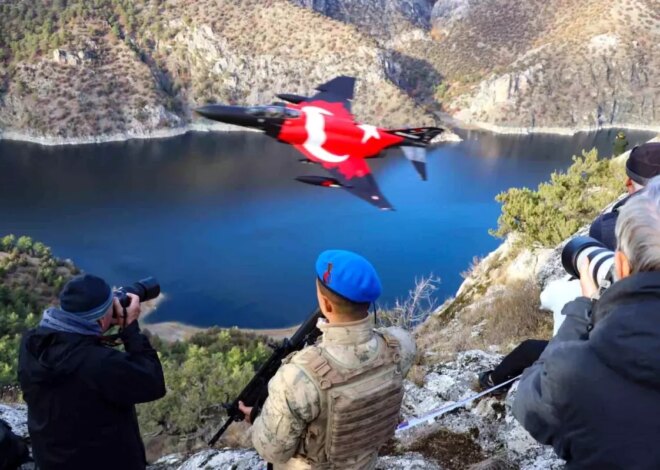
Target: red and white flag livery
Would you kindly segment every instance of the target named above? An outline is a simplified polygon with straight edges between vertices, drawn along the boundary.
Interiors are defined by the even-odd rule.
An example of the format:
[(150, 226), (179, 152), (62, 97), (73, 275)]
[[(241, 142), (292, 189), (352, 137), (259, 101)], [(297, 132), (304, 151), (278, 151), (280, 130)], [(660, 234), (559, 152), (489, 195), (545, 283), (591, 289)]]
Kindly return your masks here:
[(278, 95), (285, 103), (275, 103), (267, 106), (245, 107), (217, 105), (209, 105), (196, 109), (197, 113), (210, 119), (246, 127), (257, 128), (281, 142), (292, 145), (306, 157), (302, 162), (318, 164), (328, 172), (331, 176), (301, 176), (296, 180), (309, 184), (331, 188), (340, 187), (383, 210), (393, 210), (392, 206), (380, 191), (367, 163), (367, 159), (381, 156), (385, 149), (400, 147), (406, 157), (412, 162), (422, 179), (426, 180), (426, 148), (434, 137), (443, 132), (441, 128), (431, 127), (390, 130), (356, 122), (351, 112), (351, 101), (354, 95), (355, 77), (340, 76), (316, 88), (318, 93), (311, 97), (287, 94)]

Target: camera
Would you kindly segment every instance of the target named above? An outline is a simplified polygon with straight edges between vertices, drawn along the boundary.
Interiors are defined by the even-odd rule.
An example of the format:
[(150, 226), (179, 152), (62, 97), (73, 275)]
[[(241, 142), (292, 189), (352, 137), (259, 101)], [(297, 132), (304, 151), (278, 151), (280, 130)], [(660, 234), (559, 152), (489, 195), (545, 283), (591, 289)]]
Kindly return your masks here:
[(614, 280), (614, 252), (610, 251), (606, 246), (597, 240), (590, 237), (580, 236), (573, 239), (563, 248), (561, 256), (562, 264), (567, 273), (576, 278), (580, 278), (579, 267), (585, 262), (589, 262), (589, 275), (600, 289), (609, 287)]
[(120, 304), (125, 308), (129, 306), (131, 301), (127, 294), (130, 293), (138, 296), (141, 303), (156, 298), (160, 293), (160, 285), (154, 277), (147, 277), (128, 286), (121, 287), (114, 291), (114, 296), (119, 299)]

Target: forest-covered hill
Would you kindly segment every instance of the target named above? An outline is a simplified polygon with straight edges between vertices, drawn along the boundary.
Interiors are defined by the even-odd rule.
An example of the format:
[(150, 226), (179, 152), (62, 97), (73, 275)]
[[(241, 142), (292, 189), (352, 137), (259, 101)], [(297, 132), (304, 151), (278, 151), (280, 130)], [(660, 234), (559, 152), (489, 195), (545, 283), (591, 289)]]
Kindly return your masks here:
[(660, 41), (660, 0), (561, 0), (518, 2), (507, 0), (174, 0), (1, 0), (0, 5), (0, 133), (59, 139), (91, 139), (101, 135), (138, 136), (189, 125), (192, 107), (211, 101), (253, 104), (272, 100), (276, 92), (309, 93), (315, 86), (339, 74), (355, 75), (361, 79), (354, 108), (359, 119), (389, 126), (420, 125), (435, 123), (441, 110), (466, 121), (512, 129), (564, 128), (571, 129), (605, 126), (660, 127), (660, 59), (653, 49)]

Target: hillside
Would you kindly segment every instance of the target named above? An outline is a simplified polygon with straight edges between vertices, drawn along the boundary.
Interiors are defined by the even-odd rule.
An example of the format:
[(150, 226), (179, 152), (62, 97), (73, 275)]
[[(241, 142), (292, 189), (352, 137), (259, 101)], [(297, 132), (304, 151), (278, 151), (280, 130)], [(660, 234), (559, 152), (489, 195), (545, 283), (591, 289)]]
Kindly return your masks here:
[(570, 0), (516, 2), (509, 0), (239, 0), (233, 1), (207, 0), (54, 0), (1, 0), (0, 5), (0, 135), (53, 142), (82, 141), (180, 132), (189, 127), (208, 125), (190, 114), (193, 107), (211, 101), (253, 104), (272, 101), (276, 92), (310, 93), (315, 86), (341, 73), (360, 77), (355, 107), (358, 119), (388, 126), (432, 124), (443, 111), (468, 124), (478, 124), (497, 130), (570, 130), (608, 126), (660, 128), (660, 58), (653, 49), (660, 40), (660, 2), (656, 0), (614, 0), (610, 2)]
[(5, 386), (13, 386), (16, 382), (17, 352), (20, 336), (23, 331), (36, 325), (44, 307), (55, 300), (61, 287), (77, 270), (70, 261), (63, 261), (53, 257), (49, 248), (39, 242), (35, 242), (28, 237), (17, 238), (11, 235), (0, 237), (0, 399), (6, 393), (12, 394), (12, 390), (5, 390)]
[(660, 104), (660, 58), (654, 49), (660, 38), (660, 3), (656, 0), (616, 0), (605, 2), (594, 0), (561, 0), (518, 2), (503, 0), (490, 0), (479, 2), (464, 0), (439, 0), (434, 7), (432, 35), (437, 39), (430, 60), (440, 68), (447, 79), (447, 86), (442, 89), (448, 99), (448, 111), (460, 119), (510, 127), (563, 127), (580, 128), (612, 125), (651, 126), (658, 127)]
[(11, 0), (0, 3), (0, 128), (6, 134), (25, 134), (64, 139), (90, 139), (101, 134), (143, 135), (154, 131), (181, 127), (192, 119), (191, 110), (194, 106), (213, 101), (252, 104), (270, 102), (276, 92), (310, 93), (315, 86), (341, 73), (361, 78), (354, 109), (359, 119), (389, 126), (431, 124), (434, 120), (385, 77), (388, 57), (373, 39), (349, 25), (337, 22), (284, 0), (220, 2), (209, 0), (191, 2), (182, 0), (150, 1), (98, 0), (93, 3), (79, 0), (48, 2)]
[[(615, 0), (610, 2), (570, 0), (516, 2), (509, 0), (439, 0), (432, 2), (413, 0), (398, 2), (379, 0), (352, 2), (337, 0), (314, 2), (313, 8), (338, 20), (351, 23), (379, 40), (397, 60), (400, 67), (389, 76), (418, 101), (434, 109), (438, 106), (461, 121), (501, 131), (594, 129), (605, 126), (660, 128), (658, 116), (660, 99), (660, 59), (653, 49), (660, 39), (660, 3), (656, 0)], [(430, 17), (425, 15), (432, 3)]]

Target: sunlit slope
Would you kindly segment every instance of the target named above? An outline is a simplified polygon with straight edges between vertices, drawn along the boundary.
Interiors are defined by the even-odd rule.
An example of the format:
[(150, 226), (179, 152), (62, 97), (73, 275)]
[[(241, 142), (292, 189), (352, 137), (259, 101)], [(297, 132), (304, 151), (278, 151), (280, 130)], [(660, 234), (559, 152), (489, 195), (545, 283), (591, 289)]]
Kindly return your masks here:
[(401, 46), (404, 51), (429, 61), (446, 79), (446, 83), (436, 91), (436, 98), (444, 103), (446, 109), (462, 118), (504, 126), (525, 127), (592, 127), (605, 124), (624, 125), (660, 125), (660, 56), (656, 51), (660, 38), (660, 2), (656, 0), (616, 0), (604, 2), (596, 0), (533, 0), (522, 2), (507, 0), (462, 1), (458, 0), (439, 0), (435, 5), (430, 38), (423, 41), (411, 41)]
[(0, 128), (6, 131), (26, 132), (38, 135), (72, 137), (131, 132), (144, 133), (157, 129), (179, 126), (190, 119), (190, 108), (210, 100), (252, 104), (273, 99), (275, 92), (307, 93), (320, 83), (340, 74), (356, 75), (362, 79), (355, 106), (358, 118), (384, 125), (431, 124), (430, 116), (386, 78), (387, 56), (375, 41), (355, 28), (285, 1), (140, 1), (98, 0), (92, 2), (79, 0), (66, 2), (10, 1), (0, 3), (0, 43), (1, 49)]

